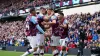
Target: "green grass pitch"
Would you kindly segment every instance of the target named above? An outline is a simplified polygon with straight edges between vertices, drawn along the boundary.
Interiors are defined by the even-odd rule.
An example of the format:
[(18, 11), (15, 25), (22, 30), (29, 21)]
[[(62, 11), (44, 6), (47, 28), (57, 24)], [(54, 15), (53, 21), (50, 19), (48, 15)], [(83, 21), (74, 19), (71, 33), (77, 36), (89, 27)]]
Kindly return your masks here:
[[(21, 52), (9, 51), (4, 51), (0, 50), (0, 56), (19, 56), (23, 54), (25, 52)], [(52, 56), (52, 54), (46, 54), (43, 56)], [(70, 56), (76, 56), (74, 55), (67, 55)], [(32, 54), (28, 56), (34, 56)]]
[[(23, 54), (25, 52), (21, 52), (9, 51), (4, 51), (0, 50), (0, 56), (19, 56)], [(53, 56), (50, 54), (45, 54), (45, 56)], [(28, 56), (34, 56), (32, 54)]]

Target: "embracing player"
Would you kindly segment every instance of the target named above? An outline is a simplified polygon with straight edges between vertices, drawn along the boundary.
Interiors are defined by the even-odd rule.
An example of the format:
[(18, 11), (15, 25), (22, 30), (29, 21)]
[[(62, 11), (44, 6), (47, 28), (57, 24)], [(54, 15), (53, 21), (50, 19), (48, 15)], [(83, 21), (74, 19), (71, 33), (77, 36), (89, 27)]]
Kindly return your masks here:
[[(54, 33), (59, 30), (54, 29), (57, 27), (57, 22), (56, 24), (57, 18), (58, 17), (54, 15), (54, 12), (52, 8), (48, 8), (47, 11), (47, 15), (45, 16), (48, 16), (50, 21), (48, 22), (46, 22), (46, 24), (51, 25), (52, 30), (51, 41), (50, 45), (52, 49), (53, 56), (57, 56), (58, 55), (58, 51), (56, 47), (60, 45), (59, 44), (60, 36), (56, 36)], [(50, 17), (49, 18), (49, 16), (50, 16)]]
[[(45, 37), (44, 39), (44, 34), (40, 32), (37, 33), (38, 42), (38, 46), (39, 46), (37, 50), (37, 52), (40, 56), (44, 56), (44, 41)], [(44, 31), (44, 25), (42, 25), (43, 20), (44, 22), (44, 17), (46, 14), (46, 9), (42, 7), (40, 9), (41, 13), (37, 15), (39, 25), (41, 26)]]
[(44, 33), (44, 31), (43, 30), (38, 23), (36, 12), (34, 8), (33, 8), (31, 9), (30, 10), (30, 14), (26, 19), (26, 24), (25, 22), (26, 26), (26, 31), (27, 39), (28, 39), (30, 43), (30, 47), (31, 45), (32, 49), (30, 49), (27, 51), (22, 55), (20, 56), (26, 56), (32, 53), (34, 53), (35, 56), (37, 55), (38, 41), (38, 39), (36, 35), (38, 31), (42, 33), (43, 35)]
[(61, 13), (57, 13), (59, 14), (58, 17), (58, 26), (59, 24), (58, 28), (61, 39), (59, 40), (63, 42), (62, 43), (60, 42), (61, 47), (60, 56), (66, 56), (67, 54), (67, 50), (66, 49), (68, 42), (67, 38), (65, 37), (68, 37), (68, 22), (66, 18), (65, 20), (64, 14), (60, 12)]

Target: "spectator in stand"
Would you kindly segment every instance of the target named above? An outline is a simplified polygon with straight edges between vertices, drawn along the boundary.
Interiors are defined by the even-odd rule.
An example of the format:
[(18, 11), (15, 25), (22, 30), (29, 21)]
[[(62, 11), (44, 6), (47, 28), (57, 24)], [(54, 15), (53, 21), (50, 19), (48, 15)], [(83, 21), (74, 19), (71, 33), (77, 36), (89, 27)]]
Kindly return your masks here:
[(24, 46), (25, 45), (24, 40), (22, 37), (20, 44), (22, 45), (20, 46)]
[(98, 46), (100, 49), (100, 39), (98, 39)]
[(1, 41), (1, 46), (3, 46), (4, 42), (4, 40), (2, 38), (1, 40), (0, 43)]
[(97, 28), (97, 32), (100, 39), (100, 24)]
[(98, 40), (98, 36), (97, 32), (93, 32), (95, 33), (91, 36), (93, 36), (93, 40), (96, 41)]
[(78, 34), (75, 34), (74, 41), (74, 42), (77, 46), (79, 42), (79, 38)]
[(97, 47), (95, 43), (94, 41), (91, 47), (91, 52), (94, 53), (96, 52)]
[[(1, 37), (0, 35), (1, 41), (0, 39), (1, 45), (15, 46), (16, 42), (17, 44), (17, 46), (21, 46), (21, 44), (18, 42), (16, 41), (19, 40), (15, 38), (24, 38), (25, 37), (24, 30), (23, 26), (24, 28), (23, 21), (17, 21), (9, 22), (5, 21), (7, 22), (0, 22), (0, 29), (1, 29), (0, 33)], [(24, 46), (24, 43), (22, 41), (23, 45), (22, 46)], [(3, 33), (5, 34), (2, 34)], [(19, 43), (19, 44), (18, 45), (18, 43)]]
[(87, 34), (88, 41), (89, 43), (92, 39), (92, 34), (90, 33)]
[(68, 45), (69, 48), (76, 48), (76, 47), (75, 43), (71, 41)]

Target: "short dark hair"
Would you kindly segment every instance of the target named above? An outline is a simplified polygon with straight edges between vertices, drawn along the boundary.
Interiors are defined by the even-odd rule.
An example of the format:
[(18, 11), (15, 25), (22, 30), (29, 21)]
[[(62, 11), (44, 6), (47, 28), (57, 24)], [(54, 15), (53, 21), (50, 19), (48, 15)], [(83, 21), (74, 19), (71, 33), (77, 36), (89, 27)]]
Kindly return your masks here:
[(63, 16), (65, 15), (61, 12), (57, 13)]
[(34, 10), (35, 12), (35, 8), (31, 8), (30, 11), (31, 14)]
[(42, 9), (46, 10), (47, 9), (43, 7), (39, 8)]
[(49, 8), (46, 9), (48, 10), (53, 10), (53, 9), (49, 7)]

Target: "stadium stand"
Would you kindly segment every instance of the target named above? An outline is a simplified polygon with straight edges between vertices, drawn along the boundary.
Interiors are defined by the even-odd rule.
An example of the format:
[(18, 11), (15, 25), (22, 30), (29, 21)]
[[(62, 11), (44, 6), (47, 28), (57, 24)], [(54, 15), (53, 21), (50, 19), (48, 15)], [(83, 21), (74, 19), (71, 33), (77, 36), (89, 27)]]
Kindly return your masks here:
[[(84, 28), (85, 34), (85, 38), (83, 39), (85, 39), (84, 43), (84, 47), (92, 50), (93, 53), (95, 49), (96, 50), (100, 50), (100, 11), (98, 12), (93, 13), (95, 14), (86, 13), (88, 14), (77, 14), (69, 15), (65, 18), (69, 21), (69, 30), (68, 34), (69, 36), (65, 39), (68, 39), (68, 43), (69, 41), (67, 48), (66, 48), (67, 50), (71, 48), (77, 48), (79, 47), (80, 37), (83, 37), (79, 35), (81, 34), (79, 34), (81, 29), (79, 28)], [(27, 40), (24, 38), (26, 38), (25, 34), (24, 30), (25, 31), (24, 27), (25, 27), (23, 19), (22, 21), (16, 21), (10, 22), (8, 21), (4, 22), (0, 22), (0, 46), (27, 46), (27, 42), (26, 44)], [(46, 0), (38, 0), (40, 1), (35, 0), (30, 2), (31, 1), (25, 0), (9, 0), (9, 2), (5, 2), (5, 0), (1, 0), (0, 3), (0, 8), (1, 6), (0, 13), (0, 17), (5, 16), (9, 16), (9, 14), (18, 14), (18, 13), (20, 9), (31, 8), (32, 6), (35, 7), (46, 5), (52, 3), (50, 2), (54, 2), (58, 3), (59, 2), (59, 0), (58, 0), (58, 1)], [(59, 4), (58, 5), (56, 3), (56, 6), (58, 6), (58, 7), (68, 5), (66, 3), (62, 4), (63, 1), (66, 1), (64, 0), (60, 0), (62, 2), (60, 2), (60, 6), (59, 6)], [(45, 41), (46, 43), (44, 44), (48, 47), (49, 47), (50, 41), (49, 42), (47, 38)], [(59, 49), (60, 51), (60, 46)]]
[(37, 0), (39, 1), (35, 0), (30, 2), (30, 0), (9, 0), (8, 2), (4, 2), (7, 0), (1, 0), (0, 3), (0, 8), (1, 6), (0, 11), (3, 16), (10, 16), (10, 14), (18, 14), (20, 9), (24, 9), (33, 7), (37, 7), (46, 5), (51, 3), (53, 1), (49, 0)]
[[(87, 3), (87, 4), (84, 5), (90, 4), (86, 2), (100, 3), (99, 2), (95, 2), (99, 0), (87, 0), (85, 1), (85, 0), (79, 0), (75, 2), (74, 0), (71, 0), (69, 1), (69, 0), (39, 0), (37, 1), (37, 0), (32, 0), (32, 1), (31, 0), (8, 0), (8, 2), (5, 2), (6, 0), (2, 0), (0, 1), (0, 6), (1, 8), (0, 8), (0, 14), (2, 14), (2, 17), (4, 17), (4, 16), (14, 16), (17, 15), (18, 16), (20, 15), (20, 12), (22, 13), (27, 13), (27, 9), (30, 9), (30, 8), (35, 7), (37, 8), (38, 7), (50, 5), (48, 7), (53, 7), (53, 9), (56, 9), (60, 7), (65, 7), (66, 8), (69, 7), (71, 5), (72, 8), (74, 4), (84, 4), (84, 3)], [(1, 15), (0, 16), (1, 17)], [(91, 4), (91, 3), (90, 3)], [(21, 11), (20, 10), (21, 10)]]

